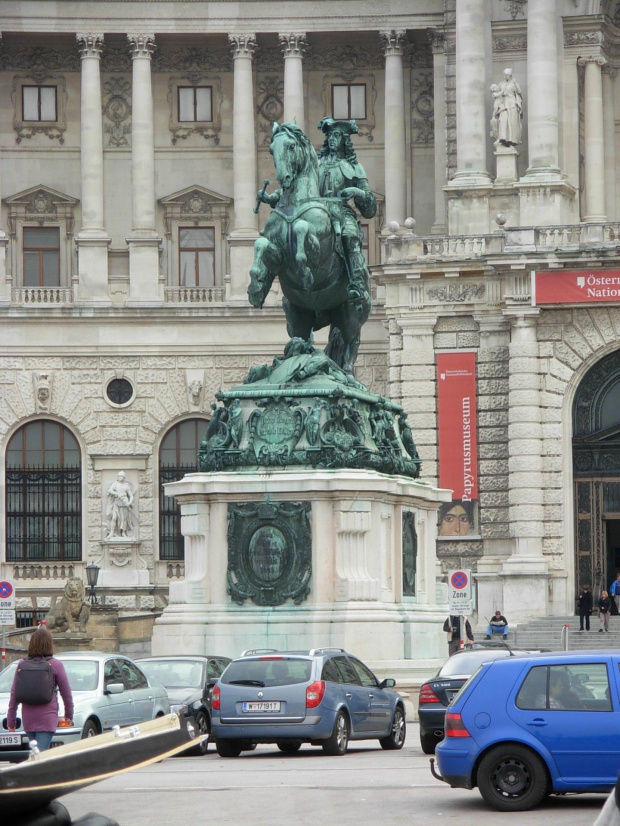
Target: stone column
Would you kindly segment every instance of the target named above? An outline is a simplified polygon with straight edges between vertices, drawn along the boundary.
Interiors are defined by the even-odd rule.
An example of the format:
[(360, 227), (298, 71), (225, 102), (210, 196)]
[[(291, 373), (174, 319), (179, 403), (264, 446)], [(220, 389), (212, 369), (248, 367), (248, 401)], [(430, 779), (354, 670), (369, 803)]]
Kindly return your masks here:
[[(6, 255), (8, 244), (8, 237), (0, 225), (0, 305), (9, 303), (11, 299), (11, 275), (7, 277), (6, 266)], [(1, 175), (0, 177), (0, 205), (2, 200)], [(0, 49), (2, 46), (2, 34), (0, 31)]]
[(521, 310), (509, 315), (511, 326), (509, 353), (509, 396), (508, 400), (509, 420), (508, 434), (509, 476), (509, 512), (512, 555), (504, 562), (502, 574), (504, 581), (504, 615), (523, 621), (546, 614), (547, 602), (547, 564), (543, 555), (544, 511), (542, 496), (545, 486), (543, 470), (543, 436), (541, 398), (541, 377), (542, 371), (537, 334), (537, 318), (540, 310)]
[(407, 205), (407, 172), (405, 126), (404, 76), (403, 71), (403, 47), (405, 31), (381, 31), (385, 58), (385, 227), (393, 220), (402, 225), (406, 217)]
[(291, 122), (295, 119), (298, 126), (305, 132), (303, 65), (303, 55), (307, 44), (305, 33), (289, 33), (287, 34), (279, 34), (279, 40), (284, 58), (284, 122)]
[(78, 251), (78, 290), (77, 301), (81, 303), (110, 303), (108, 287), (108, 248), (111, 241), (104, 228), (103, 132), (102, 99), (101, 93), (100, 60), (104, 45), (103, 34), (76, 34), (81, 60), (81, 195), (82, 225), (75, 239)]
[[(615, 104), (614, 95), (614, 83), (617, 71), (607, 64), (602, 67), (603, 99), (604, 143), (604, 168), (611, 171), (616, 169)], [(616, 182), (614, 173), (605, 177), (605, 213), (608, 221), (616, 221)]]
[(159, 278), (159, 252), (161, 241), (156, 230), (155, 172), (153, 102), (151, 71), (151, 56), (156, 47), (153, 34), (127, 34), (132, 58), (132, 232), (128, 240), (130, 255), (130, 303), (143, 305), (160, 304), (162, 289)]
[(586, 222), (602, 222), (606, 221), (605, 210), (605, 166), (603, 101), (602, 66), (605, 62), (601, 56), (594, 55), (580, 58), (578, 64), (585, 67), (584, 103), (585, 161), (585, 214), (582, 219)]
[(486, 114), (486, 106), (485, 25), (485, 13), (486, 5), (484, 0), (460, 0), (456, 4), (456, 61), (457, 167), (455, 182), (462, 177), (474, 183), (487, 184), (491, 181), (486, 166), (486, 144), (488, 129)]
[(528, 110), (527, 114), (529, 166), (527, 176), (545, 176), (559, 177), (559, 142), (558, 61), (556, 0), (529, 0), (527, 8), (527, 68)]
[(256, 39), (254, 34), (243, 33), (228, 35), (232, 50), (234, 65), (233, 148), (234, 227), (229, 236), (231, 269), (230, 294), (227, 298), (247, 303), (247, 289), (253, 258), (253, 244), (258, 235), (257, 229), (258, 225), (257, 216), (253, 211), (256, 203), (257, 183), (257, 152), (255, 130), (255, 111), (252, 66), (253, 56), (256, 49)]
[(443, 32), (436, 30), (427, 30), (433, 54), (433, 76), (434, 118), (435, 202), (435, 220), (431, 230), (433, 234), (446, 234), (446, 210), (445, 197), (443, 187), (447, 184), (446, 175), (447, 160), (446, 151), (446, 75), (445, 36)]

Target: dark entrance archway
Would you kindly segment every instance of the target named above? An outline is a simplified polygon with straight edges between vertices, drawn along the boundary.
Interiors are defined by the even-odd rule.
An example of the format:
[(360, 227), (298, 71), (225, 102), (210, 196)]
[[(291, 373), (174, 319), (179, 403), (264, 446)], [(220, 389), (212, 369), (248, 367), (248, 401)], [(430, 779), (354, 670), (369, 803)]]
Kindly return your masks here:
[(600, 359), (585, 375), (576, 393), (573, 408), (573, 461), (575, 512), (576, 583), (578, 590), (585, 584), (590, 584), (596, 594), (608, 586), (620, 569), (620, 350)]

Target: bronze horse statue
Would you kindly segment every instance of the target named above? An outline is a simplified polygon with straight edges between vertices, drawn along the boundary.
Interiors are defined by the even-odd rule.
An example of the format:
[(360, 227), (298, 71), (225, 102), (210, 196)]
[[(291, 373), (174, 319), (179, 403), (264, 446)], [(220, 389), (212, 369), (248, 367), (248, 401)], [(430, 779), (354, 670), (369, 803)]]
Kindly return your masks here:
[(251, 280), (248, 290), (249, 301), (254, 307), (261, 308), (275, 277), (279, 279), (284, 296), (283, 303), (289, 336), (311, 341), (314, 330), (330, 326), (329, 342), (324, 352), (347, 373), (352, 373), (359, 346), (361, 328), (367, 319), (371, 308), (369, 283), (366, 275), (366, 299), (362, 301), (351, 300), (348, 290), (349, 280), (348, 265), (339, 233), (338, 214), (342, 198), (321, 198), (319, 186), (319, 170), (317, 154), (310, 140), (295, 123), (274, 124), (270, 148), (281, 189), (279, 199), (254, 246), (254, 261), (250, 272)]

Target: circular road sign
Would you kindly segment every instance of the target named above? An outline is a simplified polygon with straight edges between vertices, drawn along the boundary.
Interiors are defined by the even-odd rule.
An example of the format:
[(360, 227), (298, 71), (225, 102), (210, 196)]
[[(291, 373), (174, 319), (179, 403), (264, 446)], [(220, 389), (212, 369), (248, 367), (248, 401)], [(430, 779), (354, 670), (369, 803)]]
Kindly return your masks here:
[(6, 599), (10, 598), (13, 594), (13, 587), (11, 583), (7, 581), (0, 581), (0, 599)]
[(451, 584), (454, 589), (461, 590), (467, 588), (469, 580), (467, 574), (463, 571), (455, 571), (451, 577)]

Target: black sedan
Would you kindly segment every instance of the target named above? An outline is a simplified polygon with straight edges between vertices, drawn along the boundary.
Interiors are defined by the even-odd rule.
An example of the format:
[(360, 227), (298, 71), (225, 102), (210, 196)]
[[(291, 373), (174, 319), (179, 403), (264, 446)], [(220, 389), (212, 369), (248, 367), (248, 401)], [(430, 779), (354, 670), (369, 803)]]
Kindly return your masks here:
[[(167, 690), (171, 712), (178, 712), (193, 721), (200, 733), (211, 733), (211, 691), (209, 680), (219, 678), (231, 660), (227, 657), (217, 655), (165, 655), (136, 660), (148, 678), (150, 683), (162, 685)], [(194, 749), (183, 752), (188, 755), (205, 755), (210, 741), (206, 740)]]
[(471, 648), (456, 652), (447, 660), (433, 679), (423, 684), (420, 689), (418, 711), (421, 748), (425, 754), (434, 754), (436, 745), (444, 738), (444, 725), (446, 709), (459, 690), (482, 663), (505, 657), (528, 653), (511, 649), (508, 645), (491, 643), (488, 645), (476, 644)]

